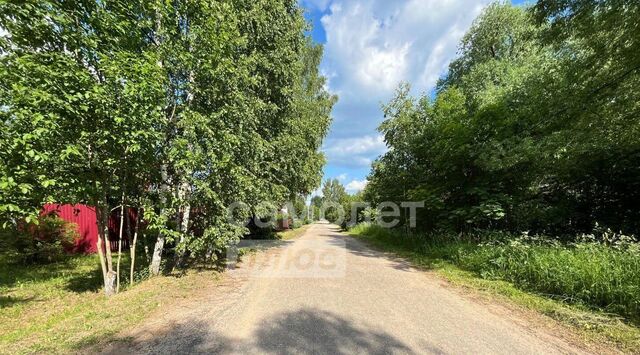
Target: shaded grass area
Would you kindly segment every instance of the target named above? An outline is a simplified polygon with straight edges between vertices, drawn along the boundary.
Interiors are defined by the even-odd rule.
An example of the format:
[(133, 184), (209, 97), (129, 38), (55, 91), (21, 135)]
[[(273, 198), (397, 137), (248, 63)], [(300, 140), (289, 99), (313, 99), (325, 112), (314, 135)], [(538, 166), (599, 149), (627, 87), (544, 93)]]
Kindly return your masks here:
[[(176, 299), (187, 297), (207, 283), (215, 282), (220, 274), (214, 269), (201, 267), (198, 271), (190, 270), (179, 270), (179, 276), (171, 274), (142, 281), (132, 287), (128, 286), (130, 258), (128, 253), (123, 253), (121, 290), (119, 294), (108, 299), (102, 293), (102, 277), (97, 255), (86, 255), (68, 256), (55, 263), (27, 265), (13, 262), (9, 253), (0, 254), (0, 343), (0, 353), (65, 353), (78, 351), (86, 347), (97, 348), (102, 344), (110, 341), (121, 331), (143, 320), (159, 307), (165, 307)], [(311, 225), (306, 225), (299, 228), (274, 233), (273, 239), (290, 240), (300, 237)], [(138, 261), (140, 268), (136, 273), (136, 280), (146, 279), (146, 267)]]
[[(109, 341), (119, 332), (141, 321), (156, 309), (178, 298), (187, 297), (192, 291), (202, 288), (203, 283), (216, 281), (217, 273), (213, 271), (188, 272), (182, 277), (167, 276), (150, 279), (126, 289), (126, 284), (122, 284), (123, 292), (108, 299), (101, 292), (101, 275), (98, 257), (94, 255), (70, 256), (59, 262), (46, 265), (16, 265), (5, 259), (0, 259), (0, 340), (0, 353), (66, 353)], [(128, 266), (128, 258), (123, 260), (123, 265)], [(129, 274), (125, 267), (123, 274)]]
[(540, 312), (571, 326), (586, 338), (611, 343), (626, 351), (634, 352), (640, 349), (640, 332), (638, 320), (640, 259), (635, 249), (617, 249), (597, 244), (567, 245), (532, 242), (528, 243), (518, 239), (498, 243), (484, 244), (445, 238), (405, 234), (370, 225), (360, 225), (350, 229), (350, 234), (359, 237), (378, 249), (392, 252), (406, 258), (419, 267), (433, 270), (455, 284), (482, 290), (494, 295), (500, 295), (522, 306)]

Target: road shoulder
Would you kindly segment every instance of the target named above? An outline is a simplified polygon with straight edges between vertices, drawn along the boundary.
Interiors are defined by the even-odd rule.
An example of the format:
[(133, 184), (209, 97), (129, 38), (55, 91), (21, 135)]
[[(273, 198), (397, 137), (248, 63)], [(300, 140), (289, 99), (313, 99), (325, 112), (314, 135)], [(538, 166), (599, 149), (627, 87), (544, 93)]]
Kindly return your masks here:
[[(635, 336), (640, 333), (638, 329), (628, 325), (616, 318), (603, 319), (599, 314), (518, 289), (509, 283), (503, 281), (482, 279), (449, 263), (430, 260), (416, 253), (391, 248), (380, 244), (368, 237), (347, 232), (342, 232), (345, 237), (359, 242), (389, 258), (403, 261), (420, 270), (428, 277), (436, 280), (444, 287), (449, 289), (495, 314), (508, 318), (526, 329), (534, 331), (542, 336), (551, 335), (587, 352), (596, 353), (637, 353), (635, 345), (640, 342)], [(592, 324), (600, 324), (597, 329)]]

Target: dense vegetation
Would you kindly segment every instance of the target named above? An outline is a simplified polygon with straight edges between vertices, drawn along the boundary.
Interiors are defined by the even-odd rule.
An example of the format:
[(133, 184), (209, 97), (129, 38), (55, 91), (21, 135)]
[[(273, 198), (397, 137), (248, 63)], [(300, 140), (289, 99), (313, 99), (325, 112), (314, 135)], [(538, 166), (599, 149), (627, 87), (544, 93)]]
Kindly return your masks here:
[(640, 132), (640, 3), (633, 1), (541, 0), (528, 9), (501, 2), (488, 6), (461, 41), (459, 57), (454, 60), (432, 96), (411, 97), (409, 84), (403, 84), (384, 109), (386, 120), (378, 127), (390, 149), (374, 163), (363, 196), (374, 205), (383, 201), (425, 201), (425, 208), (418, 209), (417, 228), (409, 234), (363, 225), (357, 231), (422, 255), (442, 257), (482, 277), (509, 281), (524, 289), (616, 313), (629, 319), (640, 320), (640, 256), (636, 237), (640, 232), (640, 141), (637, 137)]
[(0, 219), (9, 238), (17, 238), (23, 222), (34, 222), (45, 202), (95, 205), (100, 227), (98, 247), (105, 286), (110, 290), (117, 269), (106, 243), (110, 210), (135, 208), (143, 212), (146, 229), (139, 232), (155, 239), (150, 272), (160, 273), (162, 256), (170, 249), (177, 262), (210, 259), (247, 231), (228, 220), (226, 208), (234, 201), (243, 201), (249, 208), (237, 211), (240, 221), (261, 213), (256, 205), (266, 201), (280, 207), (286, 200), (306, 194), (319, 185), (324, 158), (318, 150), (330, 124), (330, 111), (336, 99), (324, 90), (324, 79), (317, 70), (323, 51), (306, 36), (307, 25), (295, 0), (207, 1), (4, 1), (0, 2), (0, 28), (7, 32), (0, 37)]
[(640, 119), (640, 68), (639, 3), (632, 1), (570, 1), (542, 0), (529, 9), (495, 2), (476, 20), (461, 42), (459, 57), (451, 63), (448, 73), (439, 83), (434, 96), (411, 97), (408, 84), (401, 86), (395, 98), (383, 108), (386, 119), (379, 128), (390, 150), (375, 162), (366, 191), (367, 198), (373, 202), (387, 201), (424, 200), (425, 206), (418, 219), (420, 230), (444, 229), (467, 233), (481, 228), (566, 236), (592, 232), (597, 227), (630, 234), (640, 233), (640, 210), (637, 203), (640, 197)]

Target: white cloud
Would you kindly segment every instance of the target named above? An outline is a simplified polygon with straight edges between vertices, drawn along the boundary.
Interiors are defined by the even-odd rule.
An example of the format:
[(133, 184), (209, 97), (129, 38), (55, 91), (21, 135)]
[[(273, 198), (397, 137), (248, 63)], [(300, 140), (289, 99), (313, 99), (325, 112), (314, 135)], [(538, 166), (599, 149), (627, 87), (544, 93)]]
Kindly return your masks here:
[[(330, 138), (326, 140), (323, 150), (330, 163), (345, 167), (369, 167), (373, 159), (386, 151), (386, 146), (381, 135), (375, 136), (367, 136), (352, 138)], [(346, 179), (346, 174), (344, 174)]]
[(472, 21), (490, 0), (403, 0), (399, 1), (377, 0), (334, 0), (330, 7), (330, 12), (321, 19), (327, 37), (325, 67), (338, 74), (339, 80), (333, 80), (331, 88), (337, 92), (360, 94), (366, 93), (376, 99), (386, 98), (401, 81), (409, 81), (415, 84), (418, 90), (428, 90), (445, 71), (448, 63), (455, 54), (460, 39)]
[[(375, 135), (375, 129), (383, 119), (379, 104), (390, 100), (398, 84), (403, 81), (411, 82), (414, 93), (429, 92), (441, 76), (446, 72), (449, 62), (455, 57), (459, 41), (474, 19), (491, 0), (332, 0), (321, 22), (326, 35), (325, 54), (322, 65), (322, 72), (331, 76), (327, 87), (340, 97), (334, 109), (334, 122), (328, 141)], [(367, 154), (339, 154), (334, 150), (329, 152), (329, 164), (357, 166), (367, 166), (374, 158), (379, 149)], [(345, 161), (344, 156), (352, 156), (351, 160)]]
[(350, 178), (359, 179), (366, 175), (372, 161), (387, 150), (376, 129), (383, 119), (380, 104), (390, 100), (398, 84), (404, 81), (411, 83), (414, 93), (431, 92), (439, 77), (445, 74), (450, 61), (455, 57), (459, 41), (481, 10), (493, 0), (300, 0), (301, 4), (313, 10), (324, 12), (321, 21), (326, 40), (321, 72), (328, 77), (327, 88), (340, 97), (333, 111), (334, 122), (323, 148), (332, 172), (341, 169), (347, 170)]
[(356, 193), (363, 190), (366, 186), (368, 182), (367, 180), (352, 180), (352, 181), (348, 183), (345, 187), (346, 191), (350, 193)]
[(332, 82), (331, 88), (339, 93), (346, 93), (341, 87), (344, 83), (346, 88), (371, 91), (376, 90), (381, 86), (385, 90), (391, 90), (404, 76), (406, 69), (406, 58), (410, 44), (401, 42), (385, 40), (384, 20), (379, 18), (374, 14), (375, 2), (353, 1), (349, 2), (335, 1), (330, 7), (331, 13), (323, 17), (321, 21), (327, 35), (326, 54), (329, 67), (338, 74), (338, 78)]
[(337, 178), (339, 181), (343, 181), (347, 179), (348, 175), (349, 174), (343, 173), (339, 175), (338, 174)]

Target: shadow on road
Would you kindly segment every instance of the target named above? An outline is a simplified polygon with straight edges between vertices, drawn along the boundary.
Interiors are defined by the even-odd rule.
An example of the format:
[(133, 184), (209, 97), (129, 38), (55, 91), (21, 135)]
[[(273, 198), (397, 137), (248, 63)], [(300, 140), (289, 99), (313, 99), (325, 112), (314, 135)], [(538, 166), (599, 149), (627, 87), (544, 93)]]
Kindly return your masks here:
[(254, 331), (244, 339), (229, 338), (211, 330), (210, 325), (202, 321), (187, 321), (175, 325), (167, 330), (139, 340), (125, 340), (120, 343), (112, 344), (102, 351), (106, 354), (141, 353), (208, 353), (225, 354), (248, 353), (289, 354), (351, 354), (355, 352), (373, 354), (406, 353), (412, 350), (390, 335), (383, 332), (360, 328), (349, 321), (333, 313), (315, 309), (302, 309), (295, 311), (284, 313), (262, 321)]
[(356, 350), (370, 354), (388, 354), (394, 352), (408, 352), (408, 348), (388, 334), (363, 330), (354, 326), (348, 321), (334, 314), (328, 312), (315, 310), (301, 310), (296, 312), (286, 313), (262, 323), (257, 334), (257, 345), (260, 350), (268, 353), (283, 354), (304, 353), (349, 354)]

